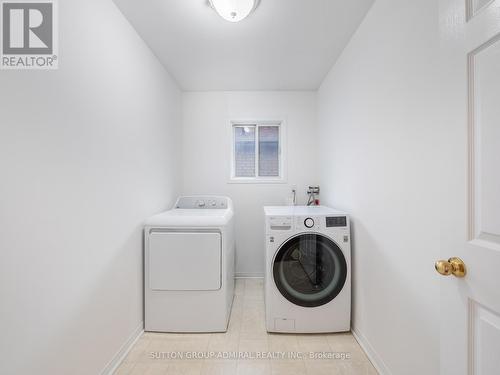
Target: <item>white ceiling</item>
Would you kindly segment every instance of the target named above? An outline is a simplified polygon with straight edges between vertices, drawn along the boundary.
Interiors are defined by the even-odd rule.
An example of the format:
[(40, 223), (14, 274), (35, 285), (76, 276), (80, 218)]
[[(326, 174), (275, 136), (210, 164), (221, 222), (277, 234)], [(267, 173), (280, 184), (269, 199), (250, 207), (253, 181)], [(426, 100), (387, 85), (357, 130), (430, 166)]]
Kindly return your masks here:
[(374, 0), (262, 0), (256, 12), (240, 23), (231, 23), (222, 19), (207, 4), (207, 0), (115, 0), (117, 5), (162, 62), (184, 91), (231, 90), (312, 90), (317, 89), (367, 12)]

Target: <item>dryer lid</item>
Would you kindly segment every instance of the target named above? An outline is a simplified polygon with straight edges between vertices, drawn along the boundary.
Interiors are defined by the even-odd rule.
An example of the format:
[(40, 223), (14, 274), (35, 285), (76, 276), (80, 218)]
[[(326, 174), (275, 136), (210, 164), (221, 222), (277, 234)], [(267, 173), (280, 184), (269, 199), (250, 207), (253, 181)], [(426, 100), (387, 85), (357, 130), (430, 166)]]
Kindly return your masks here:
[(213, 209), (209, 210), (197, 209), (173, 209), (149, 218), (145, 223), (146, 226), (155, 227), (205, 227), (224, 227), (229, 223), (233, 216), (233, 211), (226, 209)]

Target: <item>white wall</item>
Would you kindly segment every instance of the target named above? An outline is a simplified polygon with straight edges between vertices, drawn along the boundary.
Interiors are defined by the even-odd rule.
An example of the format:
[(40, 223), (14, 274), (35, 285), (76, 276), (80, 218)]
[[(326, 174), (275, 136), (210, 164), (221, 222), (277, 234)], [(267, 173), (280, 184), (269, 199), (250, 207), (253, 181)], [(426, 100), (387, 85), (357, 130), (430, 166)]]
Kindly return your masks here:
[(179, 189), (180, 92), (159, 63), (111, 1), (86, 0), (60, 1), (60, 69), (56, 71), (0, 71), (0, 335), (0, 374), (98, 374), (136, 330), (142, 328), (142, 220), (150, 215), (170, 207)]
[(437, 70), (438, 16), (437, 1), (377, 0), (324, 82), (318, 94), (319, 112), (318, 116), (320, 147), (319, 157), (320, 165), (319, 172), (323, 202), (350, 212), (353, 222), (353, 326), (371, 351), (382, 373), (403, 374), (437, 374), (439, 370), (439, 345), (438, 279), (432, 265), (439, 256), (440, 224), (439, 219), (442, 200), (440, 189), (443, 154), (441, 145), (447, 142), (447, 129), (437, 119), (439, 79)]
[[(263, 205), (283, 205), (293, 185), (297, 185), (299, 202), (304, 204), (306, 199), (305, 191), (308, 185), (317, 183), (316, 162), (316, 136), (314, 132), (316, 124), (316, 92), (188, 92), (183, 94), (183, 194), (223, 194), (233, 198), (235, 209), (237, 260), (236, 271), (238, 275), (255, 276), (262, 276), (264, 269), (264, 226)], [(268, 119), (284, 119), (286, 123), (287, 184), (229, 184), (231, 149), (231, 119)]]

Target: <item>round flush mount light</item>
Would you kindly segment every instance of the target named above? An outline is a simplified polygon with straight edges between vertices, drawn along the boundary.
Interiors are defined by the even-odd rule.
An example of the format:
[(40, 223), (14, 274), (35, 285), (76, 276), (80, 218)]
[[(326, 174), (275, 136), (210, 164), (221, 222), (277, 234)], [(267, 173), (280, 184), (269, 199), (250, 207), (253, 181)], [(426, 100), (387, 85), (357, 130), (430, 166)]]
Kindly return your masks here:
[(260, 0), (208, 0), (211, 6), (221, 17), (230, 22), (238, 22), (244, 19), (252, 13), (256, 9), (260, 2)]

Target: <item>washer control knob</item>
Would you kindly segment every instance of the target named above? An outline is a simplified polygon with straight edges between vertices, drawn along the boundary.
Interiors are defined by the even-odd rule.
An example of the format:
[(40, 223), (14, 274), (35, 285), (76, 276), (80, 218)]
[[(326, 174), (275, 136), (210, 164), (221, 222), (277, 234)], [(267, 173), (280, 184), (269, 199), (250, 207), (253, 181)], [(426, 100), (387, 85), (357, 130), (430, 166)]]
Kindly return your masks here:
[(304, 221), (304, 225), (308, 228), (312, 228), (314, 225), (314, 220), (311, 218), (306, 218)]
[(205, 206), (205, 202), (201, 200), (200, 199), (197, 203), (198, 207), (199, 207), (201, 208)]

